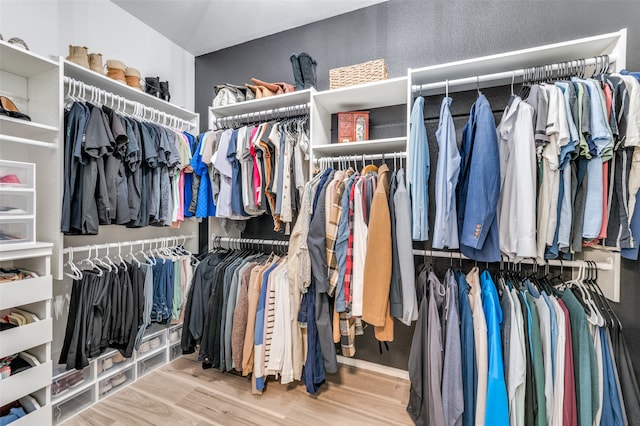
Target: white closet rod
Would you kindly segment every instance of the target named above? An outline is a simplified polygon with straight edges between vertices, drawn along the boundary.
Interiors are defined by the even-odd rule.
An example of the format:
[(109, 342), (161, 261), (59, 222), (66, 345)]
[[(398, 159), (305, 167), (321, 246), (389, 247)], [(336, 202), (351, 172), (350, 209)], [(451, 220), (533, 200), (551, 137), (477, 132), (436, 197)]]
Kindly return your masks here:
[[(475, 76), (456, 79), (446, 80), (418, 85), (412, 85), (412, 90), (414, 93), (446, 88), (450, 88), (458, 86), (467, 86), (476, 85), (480, 88), (481, 83), (504, 81), (513, 81), (517, 78), (521, 78), (526, 75), (530, 75), (537, 70), (544, 72), (546, 67), (550, 67), (550, 70), (557, 71), (567, 64), (574, 64), (574, 69), (576, 65), (580, 67), (586, 66), (599, 65), (602, 61), (601, 57), (569, 61), (562, 63), (558, 63), (520, 69), (489, 74)], [(611, 64), (615, 63), (615, 55), (607, 55)], [(485, 84), (484, 87), (490, 87)]]
[[(512, 261), (506, 257), (503, 262), (509, 263), (532, 264), (530, 265), (536, 264), (540, 266), (545, 266), (545, 265), (562, 267), (575, 268), (587, 265), (586, 261), (578, 260), (569, 261), (561, 260), (545, 260), (544, 263), (539, 263), (536, 259), (528, 258), (522, 259), (518, 261)], [(437, 257), (437, 258), (456, 259), (473, 260), (458, 252), (450, 252), (434, 250), (426, 250), (414, 249), (413, 252), (414, 256)], [(607, 262), (594, 262), (598, 270), (609, 271), (613, 269), (613, 262), (611, 257), (607, 257)]]
[(331, 157), (323, 157), (315, 158), (314, 161), (316, 163), (335, 163), (345, 161), (366, 161), (394, 159), (406, 158), (407, 154), (406, 152), (390, 152), (392, 153), (376, 154), (359, 154), (347, 155)]
[(74, 253), (85, 251), (101, 250), (122, 247), (127, 247), (139, 245), (143, 246), (162, 243), (168, 243), (170, 242), (176, 244), (181, 240), (183, 244), (187, 240), (193, 239), (193, 235), (180, 235), (178, 236), (173, 236), (150, 239), (120, 242), (88, 245), (75, 247), (68, 247), (63, 250), (63, 254), (67, 254), (71, 251)]
[(304, 103), (285, 107), (245, 113), (236, 115), (222, 117), (218, 117), (214, 120), (217, 125), (231, 121), (245, 121), (265, 119), (271, 118), (274, 115), (282, 114), (286, 117), (301, 115), (308, 112), (311, 103)]
[(57, 145), (52, 143), (44, 142), (38, 140), (26, 138), (18, 137), (7, 135), (0, 135), (0, 139), (7, 142), (11, 142), (21, 144), (25, 144), (52, 149), (57, 149)]
[[(186, 130), (195, 129), (196, 125), (191, 122), (135, 101), (132, 101), (123, 97), (75, 79), (65, 76), (64, 81), (67, 86), (67, 96), (74, 98), (80, 98), (86, 101), (99, 103), (103, 100), (102, 104), (110, 103), (112, 108), (118, 112), (131, 115), (140, 119), (153, 122), (160, 125)], [(131, 107), (131, 111), (127, 112), (127, 107)]]

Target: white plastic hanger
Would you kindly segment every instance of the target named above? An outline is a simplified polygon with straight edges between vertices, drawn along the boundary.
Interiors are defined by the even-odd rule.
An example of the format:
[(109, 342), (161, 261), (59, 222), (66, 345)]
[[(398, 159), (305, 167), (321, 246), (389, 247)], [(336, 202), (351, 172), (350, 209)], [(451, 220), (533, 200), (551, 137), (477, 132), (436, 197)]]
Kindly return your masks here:
[(79, 280), (83, 278), (83, 275), (81, 270), (77, 267), (73, 261), (73, 248), (69, 246), (68, 251), (68, 259), (66, 263), (63, 265), (68, 266), (69, 266), (71, 270), (71, 274), (66, 272), (64, 274), (69, 277), (75, 280)]

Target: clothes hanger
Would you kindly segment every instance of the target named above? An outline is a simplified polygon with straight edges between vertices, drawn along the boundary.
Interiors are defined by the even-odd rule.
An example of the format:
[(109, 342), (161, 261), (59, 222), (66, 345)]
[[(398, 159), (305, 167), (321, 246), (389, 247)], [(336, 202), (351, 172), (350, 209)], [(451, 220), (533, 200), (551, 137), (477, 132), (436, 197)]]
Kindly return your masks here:
[(152, 257), (149, 257), (145, 251), (144, 252), (144, 247), (145, 241), (143, 240), (141, 244), (141, 250), (137, 253), (140, 254), (144, 257), (144, 258), (146, 262), (152, 265), (156, 265), (156, 259)]
[(86, 259), (81, 260), (79, 264), (81, 264), (85, 263), (89, 265), (91, 269), (95, 271), (99, 277), (103, 275), (103, 270), (96, 265), (92, 260), (91, 257), (92, 251), (91, 246), (89, 246), (88, 251), (88, 255)]
[(82, 271), (77, 267), (73, 261), (73, 248), (69, 246), (68, 251), (68, 259), (64, 266), (69, 266), (70, 270), (71, 268), (71, 273), (64, 272), (66, 273), (63, 274), (75, 280), (81, 280), (83, 277)]
[(106, 244), (106, 255), (102, 258), (106, 260), (105, 264), (106, 263), (114, 272), (118, 272), (118, 268), (117, 266), (112, 260), (109, 255), (110, 250), (109, 245), (110, 244)]
[(121, 254), (122, 245), (120, 243), (118, 246), (118, 253), (116, 256), (116, 260), (118, 260), (120, 265), (124, 270), (125, 272), (128, 271), (128, 267), (126, 263)]

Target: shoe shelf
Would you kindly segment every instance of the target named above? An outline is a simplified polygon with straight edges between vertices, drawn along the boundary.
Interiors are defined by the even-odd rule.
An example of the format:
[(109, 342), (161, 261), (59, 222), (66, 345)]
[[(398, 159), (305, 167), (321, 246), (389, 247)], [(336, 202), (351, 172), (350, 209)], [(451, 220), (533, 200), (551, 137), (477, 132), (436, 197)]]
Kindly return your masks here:
[(39, 277), (0, 283), (0, 315), (3, 316), (12, 312), (20, 313), (24, 311), (32, 314), (38, 319), (22, 314), (30, 322), (0, 332), (0, 358), (22, 352), (27, 352), (38, 360), (32, 367), (0, 380), (0, 405), (5, 405), (28, 395), (36, 399), (40, 408), (11, 424), (51, 424), (50, 386), (52, 374), (51, 347), (53, 321), (51, 317), (52, 280), (50, 268), (52, 243), (34, 243), (27, 247), (10, 247), (0, 246), (0, 267), (7, 269), (23, 269), (35, 272)]
[(49, 71), (58, 69), (59, 65), (57, 61), (53, 60), (16, 46), (5, 41), (0, 41), (0, 69), (10, 73), (27, 77), (33, 77)]
[(56, 142), (59, 131), (59, 127), (0, 115), (0, 138), (4, 141), (52, 148), (56, 150), (57, 146)]
[(92, 86), (94, 86), (112, 93), (121, 96), (130, 101), (134, 101), (178, 117), (185, 120), (197, 122), (198, 114), (149, 94), (108, 77), (61, 58), (64, 70), (64, 75)]
[[(84, 382), (73, 388), (54, 396), (52, 401), (54, 424), (58, 424), (77, 414), (101, 400), (124, 388), (152, 371), (157, 369), (182, 355), (182, 351), (180, 347), (182, 324), (178, 324), (167, 326), (154, 323), (147, 331), (141, 344), (146, 342), (149, 346), (149, 350), (143, 353), (134, 351), (133, 356), (113, 365), (107, 369), (103, 369), (104, 361), (115, 356), (118, 350), (110, 349), (90, 361), (89, 365), (83, 370)], [(77, 371), (60, 372), (54, 376), (54, 383), (64, 380)], [(158, 346), (151, 348), (150, 342), (158, 338)], [(173, 332), (177, 332), (177, 340), (173, 341), (169, 339)], [(114, 381), (119, 384), (114, 386)]]
[(312, 95), (317, 92), (312, 88), (303, 90), (257, 99), (227, 105), (219, 107), (209, 107), (209, 112), (216, 117), (224, 117), (250, 113), (256, 113), (269, 110), (294, 106), (309, 103)]

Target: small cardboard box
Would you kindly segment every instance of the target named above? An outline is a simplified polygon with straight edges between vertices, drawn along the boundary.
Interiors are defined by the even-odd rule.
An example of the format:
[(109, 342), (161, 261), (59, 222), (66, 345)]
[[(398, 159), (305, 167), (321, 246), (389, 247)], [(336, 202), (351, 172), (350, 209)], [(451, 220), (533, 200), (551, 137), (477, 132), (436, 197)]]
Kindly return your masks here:
[(338, 113), (338, 143), (352, 142), (357, 141), (364, 141), (369, 139), (369, 111), (359, 111), (357, 112), (342, 112)]

